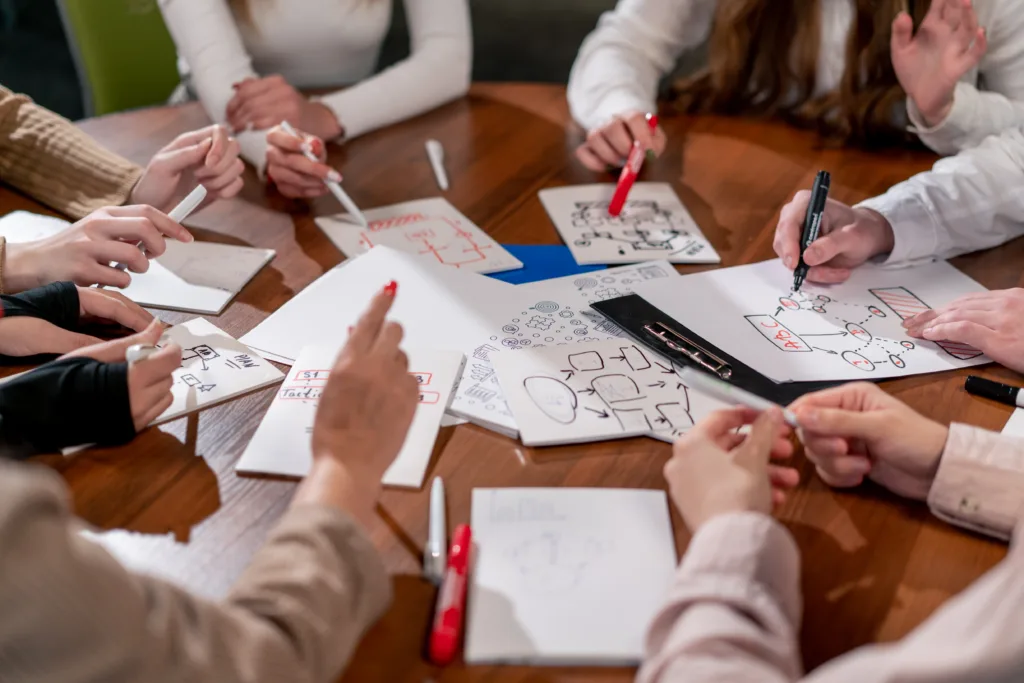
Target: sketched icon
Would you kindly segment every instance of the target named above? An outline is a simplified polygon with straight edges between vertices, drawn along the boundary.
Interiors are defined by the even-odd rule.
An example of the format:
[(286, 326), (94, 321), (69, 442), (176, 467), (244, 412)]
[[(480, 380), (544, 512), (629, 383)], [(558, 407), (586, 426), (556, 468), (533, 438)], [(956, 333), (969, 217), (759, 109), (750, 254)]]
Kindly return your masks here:
[(553, 313), (559, 310), (560, 306), (556, 303), (551, 301), (543, 301), (536, 304), (533, 308), (537, 311), (543, 313)]

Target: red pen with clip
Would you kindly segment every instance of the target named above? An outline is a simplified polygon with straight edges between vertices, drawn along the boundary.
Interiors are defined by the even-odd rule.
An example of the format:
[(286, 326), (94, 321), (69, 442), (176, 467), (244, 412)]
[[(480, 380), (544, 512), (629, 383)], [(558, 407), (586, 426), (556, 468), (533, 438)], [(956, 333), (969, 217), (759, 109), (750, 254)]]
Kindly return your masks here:
[(464, 623), (469, 559), (472, 540), (470, 526), (461, 524), (455, 531), (449, 557), (448, 565), (438, 599), (429, 645), (430, 660), (437, 665), (446, 665), (453, 661), (458, 650)]
[[(638, 176), (643, 164), (646, 151), (639, 141), (634, 141), (632, 149), (622, 170), (608, 210), (611, 216), (616, 217), (620, 215), (630, 191)], [(649, 113), (645, 117), (652, 134), (656, 131), (658, 123), (657, 115)]]

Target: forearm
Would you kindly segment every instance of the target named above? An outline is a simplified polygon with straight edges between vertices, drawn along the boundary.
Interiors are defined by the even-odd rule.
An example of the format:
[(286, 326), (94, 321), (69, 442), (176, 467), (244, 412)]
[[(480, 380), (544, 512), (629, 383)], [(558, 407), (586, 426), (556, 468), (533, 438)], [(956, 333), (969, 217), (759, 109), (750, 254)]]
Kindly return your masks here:
[(997, 135), (1008, 129), (1024, 125), (1024, 102), (1014, 100), (1000, 93), (980, 91), (972, 84), (959, 82), (955, 90), (952, 106), (947, 116), (941, 121), (930, 125), (912, 101), (908, 99), (908, 115), (922, 142), (939, 154), (955, 154), (965, 149), (975, 147), (991, 135)]
[(800, 619), (799, 554), (791, 535), (771, 518), (751, 512), (715, 518), (696, 533), (680, 567), (667, 605), (655, 619), (648, 638), (648, 652), (637, 679), (643, 683), (707, 682), (724, 680), (757, 683), (781, 683), (797, 680), (801, 673), (797, 637)]
[[(105, 550), (69, 532), (70, 518), (57, 475), (33, 473), (33, 468), (0, 465), (0, 520), (0, 537), (5, 551), (0, 561), (5, 579), (0, 589), (0, 633), (8, 634), (0, 662), (0, 680), (15, 672), (23, 679), (44, 680), (89, 681), (179, 680), (194, 683), (313, 681), (334, 681), (366, 629), (377, 618), (389, 599), (389, 580), (371, 544), (349, 517), (323, 507), (295, 505), (278, 524), (227, 598), (219, 603), (203, 600), (160, 580), (128, 573)], [(45, 486), (32, 479), (46, 478)]]
[(919, 174), (895, 186), (881, 196), (862, 202), (859, 206), (870, 208), (885, 217), (892, 226), (895, 245), (888, 259), (888, 263), (901, 263), (927, 257), (946, 259), (963, 253), (997, 246), (1024, 233), (1024, 198), (1018, 190), (1024, 185), (1024, 129), (1014, 129), (989, 138), (980, 146), (937, 162), (931, 171)]
[(45, 204), (74, 218), (80, 218), (104, 206), (125, 204), (142, 172), (139, 167), (104, 148), (65, 119), (34, 104), (26, 97), (14, 94), (0, 86), (0, 179)]

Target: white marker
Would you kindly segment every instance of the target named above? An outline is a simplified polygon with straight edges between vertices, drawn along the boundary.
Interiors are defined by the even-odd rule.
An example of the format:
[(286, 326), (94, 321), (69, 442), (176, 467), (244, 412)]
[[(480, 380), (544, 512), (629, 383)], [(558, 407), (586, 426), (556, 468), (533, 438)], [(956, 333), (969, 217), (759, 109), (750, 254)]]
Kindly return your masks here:
[(444, 166), (444, 149), (441, 143), (437, 140), (431, 139), (426, 142), (426, 151), (435, 175), (439, 186), (442, 191), (447, 191), (449, 188), (449, 183)]
[[(351, 216), (357, 220), (364, 227), (368, 226), (368, 221), (354, 202), (344, 190), (339, 183), (325, 178), (323, 182), (336, 199), (341, 203)], [(286, 121), (282, 121), (281, 128), (290, 134), (302, 140), (302, 136)], [(304, 156), (311, 161), (315, 163), (321, 163), (314, 153), (304, 145), (303, 150)]]
[(126, 352), (126, 360), (129, 366), (146, 359), (158, 351), (158, 347), (147, 344), (137, 344), (128, 348)]
[[(172, 220), (180, 224), (204, 201), (207, 195), (207, 191), (204, 186), (199, 185), (191, 192), (176, 206), (166, 215)], [(112, 266), (116, 269), (123, 271), (127, 269), (127, 265), (122, 263), (116, 263)], [(139, 241), (136, 245), (146, 256), (146, 251), (143, 246), (143, 242)]]
[(737, 404), (762, 412), (778, 407), (782, 411), (785, 422), (796, 429), (798, 425), (796, 415), (791, 411), (781, 406), (705, 373), (689, 368), (684, 368), (679, 375), (681, 380), (684, 384), (710, 396), (731, 404)]
[(435, 477), (431, 487), (430, 499), (428, 539), (424, 553), (424, 577), (439, 586), (443, 579), (447, 566), (447, 551), (445, 497), (443, 482), (440, 477)]

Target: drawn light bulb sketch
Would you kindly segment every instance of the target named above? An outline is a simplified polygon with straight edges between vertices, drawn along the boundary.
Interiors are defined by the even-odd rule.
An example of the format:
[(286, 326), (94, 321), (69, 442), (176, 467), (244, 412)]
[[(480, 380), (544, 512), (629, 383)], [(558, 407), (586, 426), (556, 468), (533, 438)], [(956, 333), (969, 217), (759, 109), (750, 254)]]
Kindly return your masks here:
[(555, 531), (545, 531), (534, 537), (524, 540), (507, 551), (507, 557), (516, 568), (524, 584), (529, 590), (542, 594), (555, 596), (560, 593), (574, 589), (584, 581), (590, 567), (609, 551), (601, 541), (593, 537), (571, 537)]
[[(745, 319), (767, 340), (779, 350), (790, 353), (821, 353), (838, 357), (853, 367), (867, 373), (873, 372), (881, 365), (890, 364), (899, 369), (906, 368), (919, 344), (933, 344), (947, 354), (959, 360), (968, 360), (981, 356), (983, 352), (968, 345), (946, 341), (934, 342), (919, 342), (893, 339), (871, 332), (872, 324), (892, 316), (904, 320), (931, 309), (927, 304), (904, 286), (868, 289), (878, 304), (847, 303), (819, 294), (803, 291), (782, 296), (774, 313), (746, 315)], [(819, 330), (822, 318), (829, 323), (830, 331), (807, 331), (811, 329)]]

